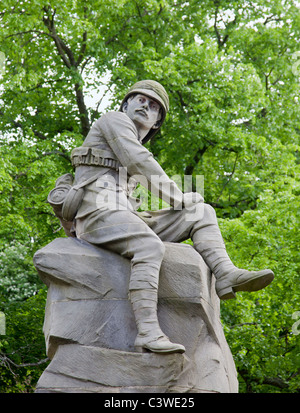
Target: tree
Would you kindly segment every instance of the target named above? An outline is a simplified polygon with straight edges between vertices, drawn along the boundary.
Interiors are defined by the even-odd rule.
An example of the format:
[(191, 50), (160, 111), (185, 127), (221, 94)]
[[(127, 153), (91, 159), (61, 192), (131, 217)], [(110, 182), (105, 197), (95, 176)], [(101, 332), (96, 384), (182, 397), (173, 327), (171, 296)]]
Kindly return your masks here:
[[(2, 254), (14, 247), (25, 248), (29, 258), (39, 248), (63, 233), (46, 199), (58, 176), (71, 171), (70, 150), (80, 145), (94, 120), (101, 115), (100, 102), (112, 91), (111, 108), (117, 108), (124, 93), (132, 83), (143, 78), (159, 80), (169, 92), (171, 110), (162, 129), (148, 145), (155, 156), (170, 175), (204, 175), (205, 201), (215, 207), (228, 249), (236, 265), (251, 268), (271, 267), (276, 273), (275, 282), (267, 289), (249, 296), (243, 294), (236, 301), (222, 303), (222, 318), (227, 337), (236, 360), (242, 391), (262, 392), (269, 391), (295, 392), (300, 390), (299, 336), (292, 333), (293, 317), (299, 302), (299, 237), (296, 230), (299, 225), (299, 113), (298, 109), (299, 75), (295, 58), (299, 42), (300, 20), (297, 2), (293, 0), (274, 1), (218, 0), (196, 1), (146, 0), (76, 1), (3, 0), (0, 7), (1, 51), (5, 56), (5, 69), (1, 79), (0, 114), (1, 135), (0, 178), (0, 243)], [(87, 105), (87, 95), (100, 93), (98, 103), (93, 109)], [(16, 274), (29, 270), (16, 264), (17, 271), (4, 279), (17, 280)], [(28, 279), (34, 292), (37, 281), (27, 276), (23, 280)], [(23, 296), (19, 306), (27, 306), (28, 296)], [(108, 74), (109, 78), (104, 94), (100, 91)], [(7, 304), (13, 297), (5, 297)]]

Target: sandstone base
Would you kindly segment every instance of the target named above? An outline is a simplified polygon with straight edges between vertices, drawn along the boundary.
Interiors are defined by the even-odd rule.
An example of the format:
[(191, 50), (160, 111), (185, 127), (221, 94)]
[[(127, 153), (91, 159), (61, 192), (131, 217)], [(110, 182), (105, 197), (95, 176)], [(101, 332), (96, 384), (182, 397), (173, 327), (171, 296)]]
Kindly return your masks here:
[(87, 393), (166, 392), (216, 392), (227, 393), (239, 391), (235, 366), (220, 323), (219, 308), (219, 300), (215, 292), (214, 278), (198, 253), (190, 245), (166, 243), (166, 251), (160, 274), (158, 310), (158, 316), (161, 327), (171, 340), (184, 345), (187, 353), (166, 355), (151, 353), (135, 353), (134, 342), (137, 332), (134, 317), (128, 297), (128, 288), (130, 272), (130, 261), (112, 252), (98, 248), (75, 238), (59, 238), (37, 252), (34, 257), (34, 262), (42, 280), (49, 286), (44, 325), (47, 353), (52, 360), (37, 384), (36, 392), (83, 392)]

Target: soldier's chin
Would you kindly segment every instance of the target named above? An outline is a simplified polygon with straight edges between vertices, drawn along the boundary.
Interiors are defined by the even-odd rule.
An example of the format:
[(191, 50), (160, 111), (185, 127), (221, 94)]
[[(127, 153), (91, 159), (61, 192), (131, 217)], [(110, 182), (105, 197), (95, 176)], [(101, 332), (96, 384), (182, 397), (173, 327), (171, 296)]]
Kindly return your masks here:
[(150, 128), (147, 122), (147, 119), (145, 117), (141, 116), (134, 116), (134, 117), (133, 121), (138, 128), (139, 130), (139, 128), (146, 129), (144, 128), (150, 129), (151, 127)]

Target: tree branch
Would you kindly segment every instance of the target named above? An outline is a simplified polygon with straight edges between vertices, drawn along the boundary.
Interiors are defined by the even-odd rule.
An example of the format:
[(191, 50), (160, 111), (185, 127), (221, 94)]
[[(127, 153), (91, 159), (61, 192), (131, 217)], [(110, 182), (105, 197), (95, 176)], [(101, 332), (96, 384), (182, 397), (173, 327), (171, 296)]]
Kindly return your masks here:
[[(229, 37), (229, 31), (230, 27), (235, 25), (237, 22), (237, 13), (235, 16), (234, 20), (230, 21), (226, 26), (222, 18), (218, 19), (217, 19), (219, 11), (220, 1), (221, 0), (215, 0), (214, 3), (216, 7), (215, 10), (214, 17), (214, 30), (217, 38), (218, 46), (219, 50), (224, 46), (227, 41)], [(223, 22), (225, 26), (225, 34), (222, 40), (220, 33), (218, 29), (217, 24), (220, 20), (221, 21)]]
[[(25, 129), (22, 123), (18, 121), (12, 120), (9, 122), (16, 128), (20, 128), (24, 133), (24, 129)], [(48, 139), (47, 136), (38, 131), (32, 129), (32, 131), (36, 137), (40, 138), (38, 139), (46, 140)], [(0, 109), (0, 116), (4, 116), (4, 114)]]
[(216, 202), (209, 202), (209, 204), (215, 208), (223, 209), (226, 208), (232, 208), (239, 207), (237, 206), (241, 203), (250, 203), (254, 201), (252, 198), (248, 197), (241, 199), (232, 204), (228, 204), (224, 205)]
[[(83, 60), (86, 48), (87, 42), (87, 32), (84, 32), (83, 37), (83, 41), (78, 59), (76, 61), (73, 53), (69, 47), (65, 43), (57, 34), (54, 19), (56, 9), (55, 8), (50, 18), (49, 14), (51, 7), (45, 5), (44, 10), (48, 17), (43, 16), (43, 21), (45, 25), (48, 29), (55, 43), (58, 52), (60, 56), (67, 68), (72, 69), (80, 76), (80, 74), (78, 71), (78, 67)], [(84, 101), (84, 97), (82, 87), (79, 82), (75, 82), (75, 92), (77, 105), (79, 110), (79, 114), (81, 125), (81, 132), (84, 137), (86, 137), (90, 129), (90, 125), (87, 108)]]
[[(81, 48), (79, 54), (79, 56), (76, 62), (76, 67), (78, 67), (81, 63), (84, 57), (86, 51), (87, 45), (87, 32), (86, 30), (83, 34), (82, 39), (82, 43)], [(86, 6), (85, 5), (83, 9), (84, 11), (84, 18), (87, 18), (87, 10), (88, 10)]]
[(222, 194), (225, 188), (229, 183), (231, 180), (233, 176), (235, 171), (238, 158), (238, 154), (239, 155), (237, 152), (236, 157), (232, 171), (230, 174), (229, 178), (227, 180), (224, 184), (218, 197), (216, 201), (217, 202), (219, 201)]
[(214, 30), (217, 38), (218, 44), (219, 49), (222, 45), (221, 37), (217, 27), (217, 19), (219, 8), (219, 0), (215, 1), (216, 9), (215, 7), (215, 12), (214, 17), (215, 15), (214, 24)]
[(273, 18), (276, 16), (273, 14), (269, 16), (267, 16), (267, 17), (263, 23), (265, 25), (267, 25), (269, 22), (274, 21), (282, 21), (282, 19), (278, 17), (277, 18)]
[(259, 323), (253, 322), (244, 322), (246, 323), (241, 323), (230, 326), (228, 327), (231, 329), (238, 327), (240, 327), (246, 325), (256, 325)]
[[(54, 17), (56, 12), (56, 8), (54, 10), (51, 17), (43, 17), (43, 21), (45, 25), (48, 29), (50, 34), (54, 41), (59, 54), (66, 66), (70, 69), (71, 67), (76, 65), (76, 64), (73, 53), (63, 41), (57, 34), (54, 22)], [(43, 9), (47, 16), (50, 10), (50, 6), (45, 6)]]
[(4, 354), (0, 355), (0, 360), (3, 364), (10, 365), (11, 365), (18, 368), (27, 367), (33, 367), (38, 366), (45, 363), (49, 361), (49, 359), (48, 357), (39, 361), (35, 363), (27, 363), (17, 364), (14, 362)]
[(5, 37), (5, 39), (12, 37), (26, 34), (31, 33), (35, 33), (39, 34), (53, 38), (53, 36), (49, 33), (44, 32), (39, 30), (32, 30), (31, 28), (31, 30), (19, 32), (11, 34)]
[(87, 32), (84, 32), (83, 35), (82, 43), (81, 48), (79, 54), (79, 56), (75, 64), (77, 68), (82, 62), (85, 54), (85, 53), (87, 45)]
[(52, 150), (54, 151), (45, 152), (39, 157), (34, 160), (35, 161), (39, 159), (43, 156), (56, 155), (60, 156), (64, 158), (68, 161), (71, 162), (71, 159), (69, 155), (67, 154), (69, 153), (65, 153), (58, 150)]
[(81, 132), (84, 137), (86, 137), (90, 129), (90, 124), (87, 109), (84, 101), (84, 97), (82, 88), (80, 84), (76, 82), (75, 86), (76, 100), (77, 104), (80, 114), (81, 130), (82, 128)]
[(198, 148), (198, 149), (193, 157), (192, 162), (187, 165), (184, 171), (184, 174), (187, 175), (192, 175), (193, 172), (195, 168), (206, 151), (208, 149), (209, 145), (207, 146), (202, 147), (204, 148)]
[[(254, 377), (249, 375), (248, 371), (244, 369), (238, 368), (238, 372), (246, 383), (247, 390), (248, 392), (252, 392), (252, 383), (254, 383), (262, 385), (270, 385), (278, 388), (283, 390), (289, 388), (289, 384), (285, 381), (278, 377), (266, 377), (262, 380), (259, 378)], [(300, 392), (300, 389), (297, 389), (296, 392)]]
[(271, 385), (278, 388), (283, 389), (285, 389), (289, 387), (289, 384), (288, 384), (281, 379), (277, 377), (265, 377), (262, 383), (264, 384)]

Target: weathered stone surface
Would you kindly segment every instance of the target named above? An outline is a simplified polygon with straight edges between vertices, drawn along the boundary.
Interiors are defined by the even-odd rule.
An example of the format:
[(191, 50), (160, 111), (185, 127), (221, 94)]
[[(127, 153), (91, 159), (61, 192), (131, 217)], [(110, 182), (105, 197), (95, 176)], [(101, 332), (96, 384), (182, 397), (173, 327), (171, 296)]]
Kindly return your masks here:
[(201, 257), (191, 246), (181, 244), (165, 243), (166, 251), (160, 274), (158, 316), (162, 329), (173, 341), (184, 345), (187, 353), (166, 355), (151, 353), (135, 353), (134, 342), (137, 332), (132, 309), (127, 297), (130, 272), (130, 261), (116, 254), (93, 246), (75, 238), (61, 238), (54, 241), (36, 253), (34, 263), (42, 279), (48, 285), (48, 292), (44, 328), (47, 352), (52, 361), (39, 380), (36, 392), (238, 392), (235, 366), (223, 332), (219, 317), (219, 300), (215, 292), (214, 279)]
[[(76, 388), (80, 379), (81, 384), (87, 382), (94, 392), (102, 388), (105, 392), (109, 389), (119, 392), (124, 392), (124, 387), (131, 390), (143, 388), (156, 389), (160, 391), (165, 391), (173, 381), (175, 382), (187, 363), (187, 358), (179, 354), (163, 355), (158, 355), (153, 353), (143, 354), (72, 344), (59, 346), (58, 350), (44, 377), (41, 380), (41, 384), (46, 387), (51, 386), (55, 383), (55, 391), (61, 391), (67, 387), (69, 391), (74, 387), (73, 379)], [(66, 384), (65, 378), (69, 378)]]

